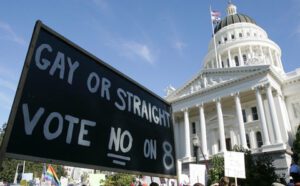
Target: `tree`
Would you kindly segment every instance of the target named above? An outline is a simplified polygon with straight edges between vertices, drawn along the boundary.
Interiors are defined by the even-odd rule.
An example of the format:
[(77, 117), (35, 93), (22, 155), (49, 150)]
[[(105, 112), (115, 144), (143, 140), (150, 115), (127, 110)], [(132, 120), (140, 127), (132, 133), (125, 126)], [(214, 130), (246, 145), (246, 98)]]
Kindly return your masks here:
[(5, 122), (0, 129), (0, 146), (1, 148), (3, 137), (4, 139), (4, 135), (7, 124)]
[(224, 177), (224, 158), (220, 156), (213, 156), (212, 161), (211, 159), (212, 166), (209, 170), (209, 178), (208, 182), (209, 184), (207, 185), (215, 184), (213, 183), (218, 183), (221, 178)]
[(2, 165), (0, 173), (0, 181), (3, 181), (12, 183), (14, 180), (14, 178), (16, 170), (18, 163), (20, 163), (22, 162), (17, 160), (5, 158)]
[[(245, 149), (241, 147), (235, 146), (233, 151), (239, 152), (243, 152), (245, 155), (245, 161), (246, 179), (238, 179), (238, 184), (240, 185), (251, 186), (257, 186), (259, 182), (259, 186), (268, 186), (275, 182), (278, 177), (275, 172), (275, 168), (273, 165), (273, 161), (271, 157), (267, 154), (266, 153), (255, 156), (253, 154), (252, 155), (250, 150)], [(212, 167), (209, 171), (210, 182), (208, 183), (214, 183), (219, 182), (219, 181), (224, 175), (224, 158), (219, 156), (214, 156), (212, 159)], [(235, 182), (232, 179), (231, 182)]]
[(234, 151), (240, 152), (244, 152), (245, 154), (245, 163), (246, 175), (246, 179), (239, 179), (238, 182), (239, 184), (247, 186), (255, 186), (259, 183), (260, 186), (268, 186), (270, 185), (277, 180), (278, 177), (275, 172), (275, 168), (273, 165), (273, 161), (271, 157), (267, 154), (266, 153), (260, 154), (256, 156), (252, 155), (250, 150), (245, 149), (241, 147), (235, 146)]
[(105, 186), (126, 186), (130, 185), (133, 181), (135, 177), (135, 176), (127, 174), (119, 173), (118, 173), (108, 176), (106, 180), (105, 181), (101, 181), (101, 185), (102, 184)]
[[(0, 164), (0, 182), (1, 180), (3, 181), (12, 183), (14, 180), (16, 169), (18, 165), (19, 164), (23, 164), (23, 161), (9, 158), (5, 158), (3, 161), (2, 168)], [(34, 177), (41, 177), (43, 169), (43, 163), (37, 162), (26, 161), (25, 164), (25, 172), (29, 172), (33, 173)], [(66, 173), (64, 169), (61, 165), (52, 165), (57, 174), (58, 178), (59, 178), (62, 176), (66, 176)], [(2, 141), (4, 136), (6, 125), (4, 123), (0, 129), (0, 145)]]
[(296, 136), (296, 138), (293, 143), (293, 160), (297, 163), (298, 163), (298, 159), (300, 158), (298, 158), (300, 154), (300, 124), (297, 129)]

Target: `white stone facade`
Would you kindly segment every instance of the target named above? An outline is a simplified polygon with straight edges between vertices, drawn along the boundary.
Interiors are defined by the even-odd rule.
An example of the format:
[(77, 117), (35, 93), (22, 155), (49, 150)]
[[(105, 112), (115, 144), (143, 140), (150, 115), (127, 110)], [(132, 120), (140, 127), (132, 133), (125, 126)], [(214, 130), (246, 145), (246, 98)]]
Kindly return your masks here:
[[(287, 171), (291, 161), (290, 151), (297, 127), (300, 123), (300, 69), (285, 74), (281, 59), (281, 50), (277, 44), (269, 39), (265, 30), (253, 23), (242, 21), (226, 25), (215, 32), (216, 48), (212, 37), (208, 48), (208, 52), (204, 59), (203, 67), (196, 76), (178, 89), (168, 89), (167, 100), (171, 103), (173, 111), (176, 152), (177, 158), (184, 163), (195, 162), (195, 153), (199, 153), (200, 161), (204, 157), (198, 152), (194, 152), (192, 140), (195, 135), (199, 137), (202, 151), (205, 157), (209, 158), (213, 155), (222, 153), (227, 150), (231, 150), (235, 144), (247, 148), (256, 154), (266, 152), (273, 156), (275, 165), (279, 171), (288, 175)], [(236, 8), (233, 4), (229, 4), (228, 9), (229, 15), (237, 15)]]

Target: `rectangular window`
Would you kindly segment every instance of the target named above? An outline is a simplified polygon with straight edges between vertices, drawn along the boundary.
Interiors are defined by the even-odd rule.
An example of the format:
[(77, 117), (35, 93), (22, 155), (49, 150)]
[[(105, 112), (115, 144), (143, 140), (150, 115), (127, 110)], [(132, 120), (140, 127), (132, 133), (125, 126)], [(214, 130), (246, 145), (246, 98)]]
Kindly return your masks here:
[(243, 121), (245, 124), (247, 122), (247, 118), (245, 109), (242, 109)]
[(194, 121), (192, 124), (192, 133), (195, 134), (196, 134), (196, 125)]
[(256, 107), (253, 107), (251, 108), (253, 121), (256, 120), (258, 120), (258, 116), (257, 109)]
[(231, 35), (231, 38), (234, 39), (235, 38), (234, 35)]

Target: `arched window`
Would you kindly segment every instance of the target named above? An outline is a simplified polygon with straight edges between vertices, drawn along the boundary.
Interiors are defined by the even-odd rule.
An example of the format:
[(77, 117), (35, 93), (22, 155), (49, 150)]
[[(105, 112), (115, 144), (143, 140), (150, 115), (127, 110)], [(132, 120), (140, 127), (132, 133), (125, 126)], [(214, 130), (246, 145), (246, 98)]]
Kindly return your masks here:
[(242, 33), (239, 33), (239, 37), (242, 37)]
[(260, 147), (263, 145), (262, 137), (261, 132), (257, 131), (259, 132), (256, 132), (256, 136), (257, 146)]
[(230, 62), (228, 57), (227, 60), (227, 67), (230, 67)]
[(248, 148), (250, 148), (250, 143), (249, 136), (250, 135), (246, 134), (246, 140)]
[(239, 61), (238, 56), (235, 56), (234, 58), (235, 62), (235, 66), (239, 66)]
[(224, 68), (224, 62), (222, 60), (221, 65), (222, 63), (222, 68)]

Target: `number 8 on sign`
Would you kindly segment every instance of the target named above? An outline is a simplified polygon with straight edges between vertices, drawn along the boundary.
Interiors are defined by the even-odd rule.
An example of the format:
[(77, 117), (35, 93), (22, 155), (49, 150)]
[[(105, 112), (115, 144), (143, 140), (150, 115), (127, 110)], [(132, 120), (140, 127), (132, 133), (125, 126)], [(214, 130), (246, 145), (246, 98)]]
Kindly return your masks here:
[(172, 153), (172, 147), (170, 143), (165, 141), (162, 146), (163, 146), (164, 153), (163, 158), (163, 163), (164, 167), (168, 170), (172, 169), (174, 166), (174, 159), (171, 153)]

